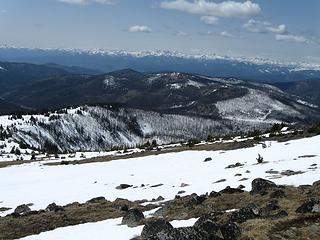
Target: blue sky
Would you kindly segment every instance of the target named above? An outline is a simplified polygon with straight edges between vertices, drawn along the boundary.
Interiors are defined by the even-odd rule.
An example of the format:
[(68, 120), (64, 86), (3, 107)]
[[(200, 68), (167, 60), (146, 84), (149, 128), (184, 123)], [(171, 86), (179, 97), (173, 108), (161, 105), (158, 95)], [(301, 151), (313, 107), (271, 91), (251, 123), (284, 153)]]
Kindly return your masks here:
[(5, 44), (26, 47), (97, 48), (133, 50), (173, 50), (189, 53), (214, 53), (226, 55), (256, 57), (284, 60), (303, 61), (320, 63), (320, 0), (254, 0), (250, 1), (198, 0), (0, 0), (0, 43)]

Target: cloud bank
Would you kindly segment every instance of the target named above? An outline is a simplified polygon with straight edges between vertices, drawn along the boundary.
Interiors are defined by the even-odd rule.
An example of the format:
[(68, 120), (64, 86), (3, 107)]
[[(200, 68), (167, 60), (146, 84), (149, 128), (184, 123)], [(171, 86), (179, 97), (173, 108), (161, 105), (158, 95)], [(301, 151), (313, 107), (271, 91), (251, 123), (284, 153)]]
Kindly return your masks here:
[(206, 0), (196, 0), (192, 1), (182, 0), (176, 0), (172, 1), (165, 1), (161, 3), (161, 8), (175, 10), (186, 12), (191, 14), (195, 14), (207, 16), (223, 17), (230, 18), (240, 18), (253, 16), (261, 14), (261, 9), (259, 5), (250, 1), (243, 2), (227, 1), (219, 2), (221, 3), (210, 2)]
[(209, 25), (217, 25), (219, 21), (219, 19), (217, 17), (213, 16), (202, 16), (200, 19), (200, 20)]
[(68, 4), (82, 5), (86, 5), (92, 3), (106, 4), (110, 5), (115, 3), (115, 0), (58, 0), (59, 2), (70, 3)]
[(280, 34), (284, 34), (287, 32), (286, 28), (287, 27), (283, 24), (277, 26), (273, 26), (271, 23), (264, 21), (260, 21), (252, 19), (251, 18), (248, 22), (243, 25), (243, 28), (247, 30), (248, 32), (259, 33), (269, 33)]
[(129, 28), (129, 32), (138, 32), (147, 33), (151, 33), (152, 31), (152, 29), (150, 27), (146, 26), (134, 25), (136, 26), (133, 26)]
[(279, 41), (285, 41), (290, 42), (303, 43), (308, 44), (312, 43), (312, 41), (303, 36), (300, 36), (288, 34), (277, 34), (275, 37), (276, 40)]

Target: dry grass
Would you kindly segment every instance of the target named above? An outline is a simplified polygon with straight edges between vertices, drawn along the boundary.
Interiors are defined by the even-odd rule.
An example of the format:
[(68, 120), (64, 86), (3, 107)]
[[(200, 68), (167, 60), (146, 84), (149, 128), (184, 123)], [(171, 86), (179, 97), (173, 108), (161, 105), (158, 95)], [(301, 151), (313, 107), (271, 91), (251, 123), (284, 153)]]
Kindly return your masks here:
[(65, 211), (61, 212), (45, 212), (27, 216), (17, 217), (6, 217), (0, 218), (0, 239), (6, 239), (4, 240), (20, 238), (29, 235), (38, 234), (41, 232), (47, 231), (62, 227), (92, 222), (102, 221), (103, 220), (121, 217), (125, 213), (120, 210), (120, 206), (126, 205), (130, 207), (134, 207), (142, 210), (143, 211), (147, 211), (156, 207), (155, 205), (149, 205), (144, 207), (134, 202), (130, 202), (126, 200), (117, 200), (113, 202), (103, 201), (95, 203), (87, 203), (83, 204), (75, 203), (64, 206)]

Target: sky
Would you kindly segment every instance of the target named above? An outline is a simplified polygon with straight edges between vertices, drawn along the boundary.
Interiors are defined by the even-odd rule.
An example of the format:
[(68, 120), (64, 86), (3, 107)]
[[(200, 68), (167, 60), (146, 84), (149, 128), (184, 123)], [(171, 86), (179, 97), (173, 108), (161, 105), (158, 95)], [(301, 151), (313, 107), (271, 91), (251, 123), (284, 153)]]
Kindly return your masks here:
[(0, 44), (4, 44), (22, 47), (51, 48), (100, 48), (116, 50), (141, 51), (158, 50), (172, 50), (187, 53), (195, 53), (218, 54), (232, 56), (258, 57), (286, 61), (301, 61), (315, 63), (320, 63), (320, 0), (257, 0), (245, 1), (235, 0), (231, 1), (219, 0), (0, 0)]

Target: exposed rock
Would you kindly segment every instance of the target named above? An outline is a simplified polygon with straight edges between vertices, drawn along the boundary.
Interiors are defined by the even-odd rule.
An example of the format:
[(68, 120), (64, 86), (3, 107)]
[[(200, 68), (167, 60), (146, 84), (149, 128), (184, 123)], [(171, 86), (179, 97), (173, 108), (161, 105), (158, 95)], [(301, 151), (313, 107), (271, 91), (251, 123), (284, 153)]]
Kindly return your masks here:
[(222, 235), (219, 224), (215, 222), (215, 218), (214, 217), (209, 215), (205, 215), (205, 216), (200, 217), (196, 222), (193, 227), (203, 230), (203, 231), (207, 232), (210, 237), (210, 239), (219, 240), (217, 239), (222, 239), (223, 236)]
[(31, 210), (29, 206), (25, 204), (17, 206), (15, 210), (14, 209), (14, 213), (19, 214), (24, 214), (30, 212)]
[(274, 182), (260, 178), (259, 178), (252, 180), (252, 189), (250, 193), (253, 194), (259, 194), (263, 195), (267, 193), (267, 190), (274, 188), (278, 187), (277, 186)]
[(186, 192), (187, 191), (180, 191), (176, 194), (182, 194)]
[(241, 167), (245, 165), (243, 164), (242, 164), (238, 162), (236, 164), (232, 164), (227, 166), (226, 169), (234, 168), (239, 167)]
[(162, 184), (155, 184), (157, 185), (152, 185), (149, 187), (154, 188), (159, 187), (164, 185)]
[(161, 201), (166, 200), (161, 196), (160, 196), (155, 200), (157, 201)]
[(226, 187), (226, 188), (220, 191), (220, 193), (225, 194), (229, 194), (240, 193), (244, 192), (244, 190), (237, 188), (232, 188), (229, 186)]
[(213, 158), (209, 157), (205, 159), (204, 162), (208, 162), (213, 160), (211, 159)]
[(198, 196), (197, 194), (193, 194), (190, 196), (192, 196), (194, 200), (196, 205), (198, 205), (202, 203), (206, 200), (207, 196), (208, 195), (203, 195), (205, 194)]
[(65, 209), (61, 206), (56, 205), (55, 203), (50, 203), (52, 204), (49, 204), (45, 210), (48, 211), (52, 211), (56, 212), (65, 211)]
[(223, 237), (224, 240), (235, 240), (239, 239), (241, 235), (241, 231), (239, 225), (235, 223), (231, 222), (227, 224), (221, 226), (221, 230)]
[(181, 183), (180, 187), (185, 187), (189, 186), (189, 184), (183, 183)]
[(272, 200), (268, 203), (266, 207), (272, 211), (276, 210), (280, 208), (278, 204), (278, 200), (274, 199), (275, 200)]
[(221, 179), (216, 181), (213, 183), (218, 183), (225, 182), (227, 180), (225, 179)]
[(120, 185), (116, 187), (116, 189), (121, 190), (123, 190), (131, 187), (134, 185), (124, 184), (120, 184)]
[(213, 198), (221, 196), (221, 193), (213, 191), (211, 193), (210, 191), (209, 197)]
[(135, 227), (139, 225), (144, 218), (144, 214), (140, 210), (136, 209), (129, 209), (126, 213), (122, 220), (122, 224), (125, 224), (130, 227)]
[(296, 211), (298, 213), (310, 213), (314, 211), (314, 210), (316, 211), (319, 209), (317, 209), (319, 205), (317, 204), (320, 204), (320, 200), (316, 199), (312, 199), (314, 198), (310, 199), (301, 205)]
[(142, 238), (146, 238), (155, 234), (159, 233), (159, 232), (168, 230), (173, 229), (173, 226), (168, 222), (163, 219), (153, 219), (155, 220), (148, 221), (143, 228), (141, 235)]
[(160, 232), (146, 239), (151, 240), (211, 240), (207, 233), (206, 232), (201, 230), (201, 229), (190, 227), (184, 227), (180, 228), (175, 228), (168, 230)]
[(316, 213), (320, 213), (320, 204), (315, 204), (313, 207), (312, 212)]
[(86, 203), (98, 203), (106, 201), (105, 197), (95, 197), (97, 198), (93, 198), (87, 201)]
[(259, 216), (259, 208), (254, 204), (249, 204), (248, 206), (240, 209), (239, 210), (232, 213), (230, 219), (233, 222), (242, 223), (250, 219), (253, 219)]
[(279, 189), (274, 191), (270, 194), (271, 199), (272, 198), (281, 198), (285, 197), (285, 192), (283, 190)]
[(159, 216), (163, 217), (168, 213), (169, 207), (166, 205), (164, 205), (164, 206), (157, 210), (153, 215), (154, 216)]
[(127, 205), (124, 205), (120, 207), (120, 211), (122, 211), (127, 212), (129, 209)]

